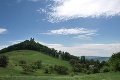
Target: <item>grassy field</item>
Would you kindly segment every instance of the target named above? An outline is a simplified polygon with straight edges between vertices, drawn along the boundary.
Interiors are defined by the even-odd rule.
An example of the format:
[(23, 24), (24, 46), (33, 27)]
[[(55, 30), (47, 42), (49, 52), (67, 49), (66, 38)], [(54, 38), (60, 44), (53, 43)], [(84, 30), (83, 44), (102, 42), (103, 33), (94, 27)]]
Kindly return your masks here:
[[(36, 51), (26, 50), (17, 50), (19, 51), (14, 51), (6, 53), (4, 54), (7, 55), (9, 58), (9, 63), (7, 67), (8, 68), (0, 68), (0, 75), (3, 76), (12, 76), (10, 75), (17, 76), (22, 76), (25, 74), (21, 74), (22, 70), (21, 66), (19, 66), (19, 62), (20, 60), (24, 60), (29, 64), (30, 64), (35, 61), (40, 60), (42, 60), (42, 64), (45, 65), (56, 65), (54, 64), (59, 65), (63, 65), (69, 68), (70, 70), (71, 68), (71, 67), (69, 63), (70, 62), (65, 61), (55, 58), (52, 57)], [(48, 74), (44, 74), (43, 69), (39, 70), (38, 70), (32, 74), (29, 75), (39, 75), (39, 76), (43, 75), (47, 75)], [(56, 74), (50, 74), (53, 75), (58, 75)]]
[[(89, 75), (85, 74), (80, 74), (80, 73), (74, 76), (71, 75), (71, 67), (69, 63), (70, 62), (65, 61), (55, 58), (52, 57), (36, 51), (26, 50), (17, 50), (19, 51), (14, 51), (3, 54), (6, 55), (9, 57), (9, 63), (7, 67), (8, 68), (0, 68), (0, 80), (120, 80), (120, 72), (115, 72), (117, 73), (113, 72), (106, 73), (92, 74)], [(22, 69), (20, 65), (19, 67), (19, 60), (24, 60), (29, 64), (33, 62), (38, 60), (42, 60), (43, 68), (44, 68), (44, 65), (63, 65), (69, 68), (69, 72), (68, 73), (70, 74), (66, 75), (61, 75), (53, 73), (51, 74), (45, 74), (43, 70), (45, 69), (42, 69), (41, 69), (34, 72), (30, 74), (22, 74)], [(2, 55), (1, 53), (0, 55)]]
[(85, 75), (73, 76), (75, 77), (67, 76), (4, 76), (6, 77), (2, 76), (1, 75), (0, 80), (120, 80), (120, 72), (112, 73), (114, 72), (110, 73), (103, 73), (95, 74)]

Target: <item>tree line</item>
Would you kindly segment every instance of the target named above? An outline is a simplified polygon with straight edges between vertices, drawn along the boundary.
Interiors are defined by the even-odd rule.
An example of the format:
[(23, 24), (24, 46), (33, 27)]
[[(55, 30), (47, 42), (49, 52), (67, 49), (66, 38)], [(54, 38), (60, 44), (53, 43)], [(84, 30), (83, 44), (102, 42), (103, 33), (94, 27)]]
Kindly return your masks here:
[[(69, 70), (66, 66), (60, 65), (43, 65), (41, 60), (38, 60), (31, 63), (27, 63), (25, 60), (21, 60), (17, 62), (20, 64), (15, 66), (20, 66), (22, 67), (22, 71), (21, 72), (25, 74), (33, 73), (34, 72), (38, 70), (39, 69), (43, 69), (41, 70), (45, 72), (43, 73), (50, 74), (54, 73), (63, 74), (70, 74), (67, 72), (80, 73), (84, 73), (88, 74), (101, 73), (101, 72), (103, 73), (113, 71), (120, 71), (120, 52), (116, 53), (114, 53), (107, 62), (103, 61), (101, 62), (98, 60), (96, 61), (92, 59), (90, 60), (88, 60), (84, 57), (86, 56), (80, 56), (82, 57), (78, 60), (74, 59), (72, 59), (68, 62), (71, 64), (72, 68), (72, 70)], [(1, 55), (0, 58), (0, 67), (2, 67), (6, 68), (9, 62), (9, 58), (5, 55)], [(74, 75), (73, 73), (72, 75)]]
[[(89, 60), (85, 58), (85, 56), (78, 57), (73, 55), (70, 55), (68, 52), (58, 51), (53, 48), (48, 48), (48, 47), (43, 45), (39, 43), (34, 41), (34, 39), (29, 39), (31, 40), (27, 40), (23, 42), (16, 44), (10, 46), (1, 50), (0, 51), (1, 54), (7, 52), (15, 50), (33, 50), (38, 51), (53, 57), (62, 59), (63, 60), (69, 61), (69, 62), (72, 67), (72, 72), (85, 73), (89, 74), (92, 73), (108, 72), (111, 71), (120, 71), (120, 52), (116, 53), (113, 54), (108, 61), (105, 62), (105, 61), (100, 62), (99, 60), (92, 60), (94, 59)], [(26, 61), (24, 60), (20, 60), (19, 62), (22, 67), (24, 72), (27, 73), (34, 71), (41, 68), (42, 64), (41, 65), (42, 61), (40, 60), (39, 60), (35, 62), (30, 65), (26, 65)], [(64, 66), (59, 65), (55, 65), (51, 66), (48, 65), (44, 67), (44, 72), (48, 74), (49, 73), (53, 73), (51, 72), (56, 71), (58, 73), (62, 74), (66, 74), (68, 70), (69, 69)], [(3, 55), (1, 56), (0, 57), (0, 67), (5, 67), (7, 66), (9, 62), (9, 58), (7, 56)]]

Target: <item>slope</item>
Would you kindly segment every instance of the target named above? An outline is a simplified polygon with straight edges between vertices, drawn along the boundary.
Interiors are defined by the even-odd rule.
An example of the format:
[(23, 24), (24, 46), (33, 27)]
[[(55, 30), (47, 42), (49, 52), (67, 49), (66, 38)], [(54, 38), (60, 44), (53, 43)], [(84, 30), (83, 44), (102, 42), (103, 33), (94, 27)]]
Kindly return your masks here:
[[(0, 68), (0, 75), (3, 76), (10, 75), (8, 76), (12, 75), (17, 76), (23, 75), (22, 76), (25, 74), (21, 74), (22, 70), (21, 66), (19, 66), (19, 61), (21, 60), (25, 60), (28, 64), (38, 60), (42, 60), (43, 69), (45, 65), (63, 65), (69, 68), (70, 70), (71, 68), (71, 67), (68, 61), (66, 61), (56, 58), (52, 57), (37, 51), (27, 50), (15, 50), (17, 51), (13, 51), (5, 53), (4, 54), (5, 56), (6, 54), (9, 58), (9, 63), (7, 67), (8, 68)], [(44, 73), (42, 68), (41, 70), (39, 70), (32, 74), (33, 75), (47, 75), (45, 74)], [(4, 55), (2, 54), (0, 54), (0, 55)], [(54, 75), (56, 75), (55, 73)]]

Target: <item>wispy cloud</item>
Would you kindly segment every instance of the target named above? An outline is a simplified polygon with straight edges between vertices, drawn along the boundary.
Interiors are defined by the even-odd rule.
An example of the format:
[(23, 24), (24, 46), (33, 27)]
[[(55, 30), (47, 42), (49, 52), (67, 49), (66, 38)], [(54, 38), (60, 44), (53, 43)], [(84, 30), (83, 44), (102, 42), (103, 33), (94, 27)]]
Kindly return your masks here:
[(112, 54), (120, 51), (120, 43), (112, 43), (110, 44), (84, 44), (76, 45), (68, 47), (65, 46), (60, 44), (48, 44), (47, 46), (51, 48), (55, 48), (55, 49), (69, 52), (71, 54), (78, 56), (83, 56), (81, 55), (88, 56), (111, 56)]
[(37, 10), (37, 12), (42, 13), (47, 13), (46, 9), (40, 8)]
[(1, 34), (7, 31), (7, 29), (0, 28), (0, 34)]
[(64, 21), (66, 20), (80, 18), (85, 18), (89, 17), (92, 18), (107, 17), (116, 16), (120, 16), (120, 0), (50, 0), (54, 3), (50, 5), (49, 8), (48, 12), (47, 13), (48, 17), (48, 21), (53, 22), (53, 23), (56, 22)]
[(44, 34), (53, 35), (65, 35), (63, 36), (68, 35), (73, 35), (75, 39), (76, 38), (83, 40), (91, 40), (92, 38), (92, 36), (96, 35), (97, 30), (90, 29), (82, 28), (71, 28), (67, 29), (65, 28), (61, 28), (63, 29), (53, 30), (49, 30), (48, 33), (44, 33)]
[(85, 35), (77, 35), (79, 36), (73, 37), (81, 40), (92, 40), (92, 37)]

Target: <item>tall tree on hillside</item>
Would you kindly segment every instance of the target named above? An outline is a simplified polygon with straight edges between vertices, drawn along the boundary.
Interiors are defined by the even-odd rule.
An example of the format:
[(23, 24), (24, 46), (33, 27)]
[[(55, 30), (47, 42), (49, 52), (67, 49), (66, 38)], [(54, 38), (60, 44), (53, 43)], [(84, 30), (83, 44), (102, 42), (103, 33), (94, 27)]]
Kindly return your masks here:
[(85, 56), (81, 56), (81, 60), (80, 61), (81, 63), (85, 63), (85, 59), (86, 61)]
[(114, 54), (110, 57), (109, 62), (109, 63), (111, 70), (118, 71), (120, 71), (120, 52)]
[(8, 64), (9, 60), (7, 56), (3, 55), (1, 56), (0, 57), (0, 67), (6, 67)]

